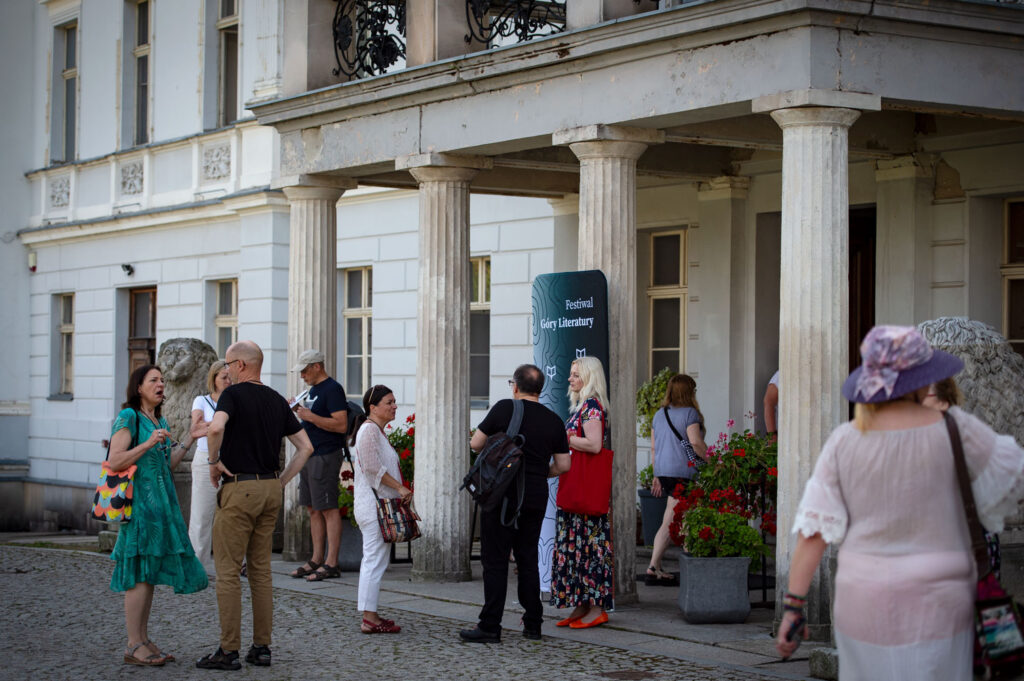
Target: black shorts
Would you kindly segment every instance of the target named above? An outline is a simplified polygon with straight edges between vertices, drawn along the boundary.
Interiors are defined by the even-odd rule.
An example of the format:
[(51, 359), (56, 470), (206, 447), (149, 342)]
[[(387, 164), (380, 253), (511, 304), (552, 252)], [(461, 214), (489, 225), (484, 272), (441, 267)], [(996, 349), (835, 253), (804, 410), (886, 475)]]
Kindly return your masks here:
[(343, 454), (339, 451), (333, 453), (311, 456), (300, 473), (298, 502), (300, 506), (310, 507), (318, 512), (338, 508), (339, 486), (339, 477)]
[(683, 485), (684, 491), (691, 481), (687, 479), (683, 478), (664, 476), (658, 476), (658, 480), (665, 495), (670, 496), (672, 495), (678, 485)]

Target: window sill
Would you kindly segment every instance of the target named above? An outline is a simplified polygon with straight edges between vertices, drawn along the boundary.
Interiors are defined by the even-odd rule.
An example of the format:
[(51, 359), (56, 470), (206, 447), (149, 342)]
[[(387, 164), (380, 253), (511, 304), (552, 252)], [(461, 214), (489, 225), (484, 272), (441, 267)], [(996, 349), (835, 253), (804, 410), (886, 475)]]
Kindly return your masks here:
[(56, 393), (49, 395), (46, 399), (49, 401), (73, 401), (73, 393)]
[(471, 410), (485, 410), (489, 408), (489, 403), (487, 399), (477, 399), (471, 398), (470, 405)]

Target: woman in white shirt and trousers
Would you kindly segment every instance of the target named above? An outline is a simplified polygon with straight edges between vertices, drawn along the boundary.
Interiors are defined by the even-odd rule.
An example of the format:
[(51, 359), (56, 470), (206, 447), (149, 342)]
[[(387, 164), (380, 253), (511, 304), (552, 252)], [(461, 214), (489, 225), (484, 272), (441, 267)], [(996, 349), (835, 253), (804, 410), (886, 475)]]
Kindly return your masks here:
[(224, 360), (216, 360), (208, 370), (207, 383), (209, 394), (197, 396), (192, 404), (190, 434), (198, 443), (191, 466), (192, 479), (190, 516), (189, 517), (189, 537), (196, 555), (201, 562), (208, 575), (213, 577), (216, 573), (212, 556), (212, 527), (216, 501), (217, 489), (210, 484), (208, 456), (207, 431), (216, 409), (216, 404), (223, 390), (231, 385), (231, 380)]

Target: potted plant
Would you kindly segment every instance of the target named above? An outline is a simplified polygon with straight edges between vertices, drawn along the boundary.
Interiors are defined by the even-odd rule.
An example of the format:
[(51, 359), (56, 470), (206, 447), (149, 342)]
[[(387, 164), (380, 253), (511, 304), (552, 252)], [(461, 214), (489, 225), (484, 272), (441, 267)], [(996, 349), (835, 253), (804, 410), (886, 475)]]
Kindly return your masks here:
[(339, 483), (339, 498), (338, 503), (341, 519), (349, 519), (350, 527), (343, 527), (338, 562), (340, 569), (346, 571), (359, 571), (362, 555), (362, 533), (355, 520), (353, 508), (354, 494), (353, 474), (352, 470), (346, 468), (341, 471), (341, 479)]
[(653, 546), (655, 536), (661, 525), (667, 503), (667, 497), (664, 493), (661, 497), (654, 496), (651, 490), (653, 479), (653, 465), (648, 465), (637, 474), (638, 493), (640, 504), (640, 513), (642, 521), (642, 537), (645, 546)]
[[(750, 609), (747, 573), (765, 553), (764, 534), (774, 534), (777, 481), (777, 444), (774, 436), (760, 435), (745, 429), (742, 433), (722, 434), (707, 452), (708, 463), (702, 467), (696, 482), (685, 494), (679, 492), (670, 529), (671, 540), (683, 548), (680, 564), (679, 606), (685, 619), (692, 623), (733, 623), (745, 621)], [(752, 526), (752, 522), (760, 522), (760, 532)], [(731, 419), (727, 425), (732, 428), (734, 423)]]
[(651, 426), (653, 418), (662, 405), (667, 391), (668, 380), (676, 373), (666, 367), (660, 371), (651, 379), (640, 386), (636, 394), (638, 433), (642, 438), (651, 438)]
[(399, 465), (402, 481), (409, 489), (413, 489), (415, 440), (415, 414), (410, 414), (403, 425), (398, 427), (393, 427), (389, 424), (386, 429), (386, 435), (391, 445), (399, 455)]

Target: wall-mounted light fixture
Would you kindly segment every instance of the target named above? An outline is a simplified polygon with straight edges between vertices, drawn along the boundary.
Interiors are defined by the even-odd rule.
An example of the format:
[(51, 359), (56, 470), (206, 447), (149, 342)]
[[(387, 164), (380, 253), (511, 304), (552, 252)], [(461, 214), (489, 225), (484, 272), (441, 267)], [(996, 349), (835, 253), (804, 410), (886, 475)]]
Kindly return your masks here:
[(121, 267), (126, 276), (133, 276), (135, 270), (134, 269), (133, 265), (129, 264), (122, 264)]
[(30, 272), (36, 272), (37, 266), (37, 254), (33, 251), (29, 251), (27, 255), (27, 260), (28, 268)]

